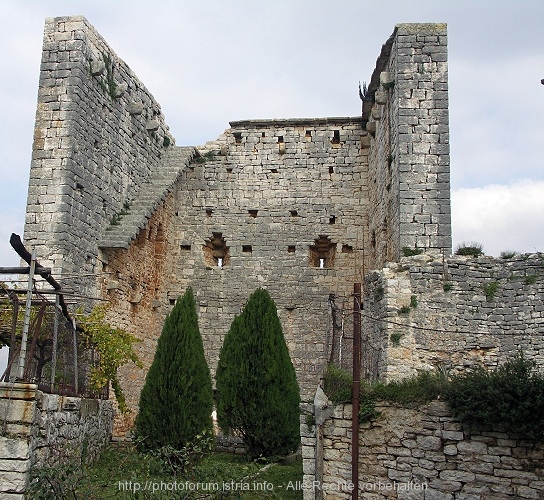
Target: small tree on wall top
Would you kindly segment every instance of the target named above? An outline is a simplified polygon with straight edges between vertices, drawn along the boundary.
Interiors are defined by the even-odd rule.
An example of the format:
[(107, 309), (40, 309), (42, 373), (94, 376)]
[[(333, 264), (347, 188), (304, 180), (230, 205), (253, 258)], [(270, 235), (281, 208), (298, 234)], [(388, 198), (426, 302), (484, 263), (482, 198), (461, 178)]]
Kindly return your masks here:
[(266, 290), (259, 289), (252, 294), (240, 315), (235, 317), (221, 349), (216, 376), (216, 396), (218, 424), (225, 431), (235, 431), (242, 436), (249, 455), (253, 457), (279, 455), (288, 453), (296, 449), (300, 441), (299, 422), (300, 395), (295, 373), (284, 338), (274, 302)]
[(139, 414), (136, 419), (136, 436), (142, 440), (141, 445), (142, 449), (156, 449), (166, 446), (182, 449), (204, 431), (211, 432), (212, 426), (211, 416), (213, 403), (212, 381), (204, 355), (203, 343), (199, 332), (195, 301), (191, 288), (179, 299), (165, 321), (153, 362), (147, 374), (145, 383), (140, 396)]

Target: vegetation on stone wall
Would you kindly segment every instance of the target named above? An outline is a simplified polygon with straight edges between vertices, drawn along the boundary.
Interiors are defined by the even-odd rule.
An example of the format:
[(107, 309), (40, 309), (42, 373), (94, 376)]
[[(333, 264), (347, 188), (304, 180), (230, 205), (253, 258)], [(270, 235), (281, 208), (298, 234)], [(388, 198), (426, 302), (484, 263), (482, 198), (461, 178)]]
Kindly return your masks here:
[(251, 457), (282, 455), (296, 450), (300, 442), (299, 415), (300, 395), (295, 373), (284, 338), (274, 302), (266, 290), (258, 289), (250, 297), (241, 314), (234, 319), (221, 349), (216, 376), (216, 396), (218, 423), (224, 431), (234, 431), (242, 436), (248, 453)]
[(127, 412), (127, 407), (124, 394), (117, 373), (119, 368), (131, 361), (141, 368), (141, 365), (133, 345), (141, 340), (121, 329), (111, 327), (105, 319), (107, 308), (103, 306), (96, 306), (89, 315), (78, 317), (78, 327), (83, 331), (83, 337), (99, 354), (98, 360), (92, 367), (90, 380), (92, 389), (99, 392), (109, 383), (111, 383), (119, 408), (123, 412)]
[(455, 255), (477, 257), (483, 254), (483, 245), (477, 242), (462, 242), (457, 246), (455, 251)]
[[(371, 420), (380, 416), (375, 409), (375, 402), (380, 400), (393, 402), (405, 405), (422, 404), (438, 398), (446, 400), (454, 416), (459, 419), (467, 430), (487, 431), (498, 429), (532, 439), (540, 440), (544, 439), (544, 375), (538, 371), (536, 361), (530, 361), (520, 355), (500, 365), (496, 370), (486, 370), (482, 366), (468, 373), (448, 377), (444, 370), (422, 371), (413, 377), (387, 383), (379, 382), (372, 384), (361, 383), (360, 401), (361, 405), (360, 422)], [(324, 378), (324, 391), (333, 403), (338, 404), (352, 401), (352, 379), (350, 374), (330, 364)]]
[(460, 420), (467, 428), (477, 430), (487, 430), (501, 427), (505, 430), (527, 437), (540, 440), (544, 439), (544, 375), (537, 370), (537, 363), (533, 360), (527, 360), (522, 355), (505, 363), (492, 372), (479, 368), (470, 373), (456, 377), (448, 385), (445, 396), (454, 416)]
[(206, 436), (212, 428), (212, 418), (213, 394), (211, 376), (204, 355), (202, 339), (199, 331), (195, 300), (190, 287), (177, 302), (165, 321), (153, 362), (147, 374), (140, 398), (139, 411), (135, 424), (137, 436), (140, 440), (140, 448), (146, 450), (169, 447), (173, 450), (182, 450), (194, 442), (197, 436)]

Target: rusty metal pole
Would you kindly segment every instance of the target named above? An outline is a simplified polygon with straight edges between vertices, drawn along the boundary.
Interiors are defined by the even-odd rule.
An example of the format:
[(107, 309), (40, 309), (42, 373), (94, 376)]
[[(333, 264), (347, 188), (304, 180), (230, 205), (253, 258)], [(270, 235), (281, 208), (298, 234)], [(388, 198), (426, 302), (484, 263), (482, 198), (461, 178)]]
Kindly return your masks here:
[(361, 345), (361, 317), (360, 313), (361, 307), (361, 283), (354, 283), (354, 290), (353, 295), (354, 299), (353, 314), (353, 375), (352, 398), (352, 487), (353, 485), (352, 496), (352, 500), (358, 500), (359, 482), (359, 410), (360, 404), (359, 400), (360, 386)]

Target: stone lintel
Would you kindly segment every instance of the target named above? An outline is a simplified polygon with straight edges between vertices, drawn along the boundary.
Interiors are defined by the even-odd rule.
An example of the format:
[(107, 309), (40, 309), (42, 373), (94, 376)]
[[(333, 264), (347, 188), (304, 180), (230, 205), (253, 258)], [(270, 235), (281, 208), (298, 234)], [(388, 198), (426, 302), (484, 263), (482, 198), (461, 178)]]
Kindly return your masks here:
[(265, 119), (243, 120), (229, 122), (230, 128), (247, 128), (274, 127), (303, 126), (311, 126), (338, 125), (358, 123), (362, 122), (361, 117), (326, 117), (324, 118), (299, 118), (277, 119)]

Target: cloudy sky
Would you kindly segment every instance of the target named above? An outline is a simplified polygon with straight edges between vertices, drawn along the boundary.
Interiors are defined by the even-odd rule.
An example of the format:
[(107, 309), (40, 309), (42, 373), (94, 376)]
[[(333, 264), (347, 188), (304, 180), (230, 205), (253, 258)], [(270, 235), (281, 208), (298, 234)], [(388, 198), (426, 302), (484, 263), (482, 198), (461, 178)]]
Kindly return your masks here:
[(31, 150), (44, 21), (47, 16), (84, 15), (105, 38), (116, 53), (127, 62), (159, 102), (178, 145), (198, 145), (217, 137), (233, 119), (350, 116), (359, 115), (358, 81), (369, 81), (382, 45), (399, 22), (447, 22), (449, 37), (450, 124), (454, 246), (463, 241), (481, 241), (487, 254), (498, 255), (502, 250), (544, 251), (544, 86), (539, 81), (544, 78), (544, 2), (540, 0), (372, 0), (261, 0), (186, 0), (153, 2), (132, 0), (17, 0), (0, 0), (2, 63), (0, 90), (2, 117), (0, 121), (0, 265), (17, 265), (19, 260), (7, 242), (12, 231), (22, 235)]

